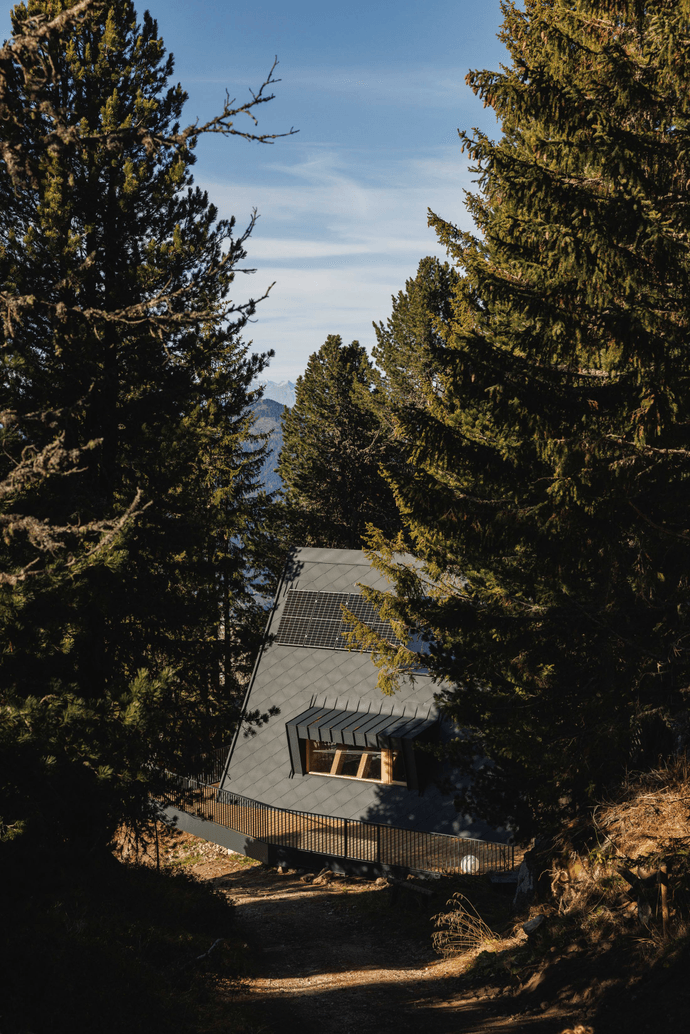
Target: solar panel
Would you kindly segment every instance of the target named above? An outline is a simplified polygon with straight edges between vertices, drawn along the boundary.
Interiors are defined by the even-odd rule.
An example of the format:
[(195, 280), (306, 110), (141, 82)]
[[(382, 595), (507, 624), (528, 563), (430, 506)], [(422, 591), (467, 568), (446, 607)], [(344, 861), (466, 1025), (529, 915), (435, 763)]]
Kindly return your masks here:
[(351, 628), (345, 623), (342, 610), (343, 606), (370, 628), (392, 644), (399, 645), (399, 641), (395, 636), (389, 623), (381, 619), (373, 606), (358, 593), (341, 593), (288, 590), (286, 599), (275, 641), (283, 645), (309, 646), (336, 649), (347, 649), (349, 644), (345, 633)]

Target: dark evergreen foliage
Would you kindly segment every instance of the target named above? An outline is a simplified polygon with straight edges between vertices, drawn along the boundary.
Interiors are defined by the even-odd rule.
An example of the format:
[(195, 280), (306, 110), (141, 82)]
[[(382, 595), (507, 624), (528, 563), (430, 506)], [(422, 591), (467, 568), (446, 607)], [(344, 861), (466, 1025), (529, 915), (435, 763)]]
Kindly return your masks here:
[(394, 419), (398, 410), (411, 414), (413, 410), (426, 411), (439, 370), (443, 368), (446, 349), (443, 333), (452, 319), (454, 291), (460, 278), (451, 265), (428, 256), (420, 262), (416, 277), (407, 281), (405, 291), (392, 298), (392, 316), (384, 323), (374, 324), (377, 340), (373, 355), (382, 374), (380, 415), (383, 420)]
[[(460, 271), (450, 324), (438, 320), (431, 376), (413, 372), (405, 389), (405, 359), (381, 350), (386, 369), (401, 369), (403, 386), (391, 395), (392, 421), (407, 446), (407, 467), (388, 471), (407, 530), (403, 541), (374, 540), (382, 565), (398, 577), (397, 597), (383, 606), (431, 638), (431, 668), (442, 682), (445, 705), (468, 736), (456, 746), (469, 768), (478, 752), (492, 759), (477, 775), (466, 804), (500, 820), (511, 814), (524, 831), (590, 803), (628, 766), (651, 762), (683, 732), (688, 682), (689, 458), (688, 276), (690, 271), (688, 7), (668, 0), (646, 3), (526, 0), (524, 9), (506, 2), (503, 35), (511, 61), (501, 72), (472, 72), (467, 82), (499, 118), (503, 133), (496, 142), (477, 131), (460, 136), (474, 163), (480, 189), (467, 200), (479, 233), (468, 235), (433, 214), (430, 218)], [(405, 660), (380, 646), (379, 660), (387, 679)], [(395, 565), (391, 547), (409, 548), (420, 562), (416, 568)]]
[[(91, 1029), (108, 1034), (167, 1034), (172, 1029), (181, 1034), (193, 1034), (213, 1028), (214, 1010), (210, 991), (220, 973), (242, 971), (246, 953), (227, 898), (214, 890), (211, 881), (200, 881), (182, 866), (157, 870), (145, 865), (123, 864), (110, 855), (97, 860), (85, 852), (65, 859), (40, 851), (26, 857), (12, 857), (17, 845), (3, 845), (0, 861), (2, 880), (3, 936), (0, 940), (0, 964), (3, 974), (2, 1026), (8, 1034), (27, 1030), (60, 1034)], [(201, 964), (197, 963), (215, 944), (215, 951)]]
[[(252, 383), (267, 358), (250, 354), (238, 335), (256, 303), (235, 304), (229, 297), (252, 223), (238, 235), (191, 179), (195, 142), (204, 130), (264, 139), (233, 128), (232, 118), (269, 98), (260, 93), (241, 109), (226, 108), (210, 124), (179, 129), (185, 93), (168, 83), (174, 68), (148, 12), (140, 24), (130, 0), (73, 5), (65, 0), (30, 0), (12, 11), (14, 38), (3, 48), (0, 75), (2, 115), (0, 175), (0, 283), (4, 320), (1, 402), (0, 686), (7, 821), (22, 818), (24, 805), (44, 824), (58, 825), (78, 800), (84, 834), (91, 814), (95, 840), (124, 813), (135, 814), (146, 801), (146, 762), (175, 763), (211, 737), (225, 737), (235, 720), (251, 654), (260, 632), (260, 610), (251, 584), (267, 576), (261, 548), (266, 500), (255, 488), (264, 453), (251, 428)], [(70, 802), (50, 812), (49, 799)]]
[(297, 379), (295, 405), (283, 416), (283, 441), (278, 470), (284, 485), (284, 515), (286, 544), (359, 549), (368, 523), (373, 522), (388, 529), (397, 520), (392, 495), (379, 470), (380, 465), (390, 452), (389, 438), (374, 414), (376, 379), (365, 350), (357, 341), (344, 346), (340, 335), (329, 335), (322, 347), (310, 357), (305, 374)]

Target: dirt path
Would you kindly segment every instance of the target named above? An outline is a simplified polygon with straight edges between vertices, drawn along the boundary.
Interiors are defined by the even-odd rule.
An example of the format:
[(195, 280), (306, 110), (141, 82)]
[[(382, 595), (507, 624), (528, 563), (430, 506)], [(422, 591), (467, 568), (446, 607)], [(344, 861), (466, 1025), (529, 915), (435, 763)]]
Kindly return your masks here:
[(394, 906), (388, 886), (354, 878), (328, 878), (311, 883), (299, 871), (282, 874), (238, 856), (210, 854), (190, 866), (198, 877), (211, 882), (234, 902), (238, 927), (248, 949), (248, 972), (239, 978), (222, 980), (217, 992), (228, 1009), (228, 1018), (240, 1014), (244, 1026), (218, 1027), (259, 1034), (426, 1034), (500, 1034), (559, 1034), (568, 1024), (566, 1014), (558, 1008), (524, 1010), (526, 1004), (500, 987), (469, 988), (459, 960), (440, 960), (431, 949), (429, 917), (419, 912), (413, 893)]

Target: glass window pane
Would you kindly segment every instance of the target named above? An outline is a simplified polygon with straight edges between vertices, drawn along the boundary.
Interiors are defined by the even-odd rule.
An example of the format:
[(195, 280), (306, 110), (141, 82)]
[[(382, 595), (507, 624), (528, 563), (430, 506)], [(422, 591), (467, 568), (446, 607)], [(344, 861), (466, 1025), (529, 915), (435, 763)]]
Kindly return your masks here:
[(319, 773), (330, 774), (336, 751), (336, 745), (328, 743), (311, 741), (309, 745), (309, 771)]
[(379, 781), (381, 780), (381, 752), (370, 751), (372, 752), (367, 752), (368, 756), (366, 763), (366, 768), (362, 778), (364, 778)]
[(308, 741), (308, 772), (351, 778), (356, 778), (381, 782), (382, 776), (381, 751), (368, 748), (360, 748), (320, 741)]
[(355, 748), (343, 748), (338, 752), (340, 755), (340, 763), (336, 773), (335, 769), (333, 774), (338, 774), (343, 776), (356, 777), (359, 767), (362, 751)]

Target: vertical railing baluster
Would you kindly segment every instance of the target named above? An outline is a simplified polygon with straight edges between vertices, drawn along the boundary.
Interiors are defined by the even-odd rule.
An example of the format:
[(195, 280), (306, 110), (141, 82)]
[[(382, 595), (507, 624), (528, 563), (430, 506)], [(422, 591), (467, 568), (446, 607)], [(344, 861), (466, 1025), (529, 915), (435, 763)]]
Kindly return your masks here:
[(478, 874), (513, 869), (515, 861), (515, 846), (386, 825), (273, 807), (220, 788), (205, 778), (182, 776), (161, 769), (158, 799), (164, 804), (204, 818), (258, 840), (270, 843), (280, 843), (310, 852), (360, 861), (372, 861), (425, 871), (461, 871), (463, 860), (467, 855), (474, 855), (478, 862)]

